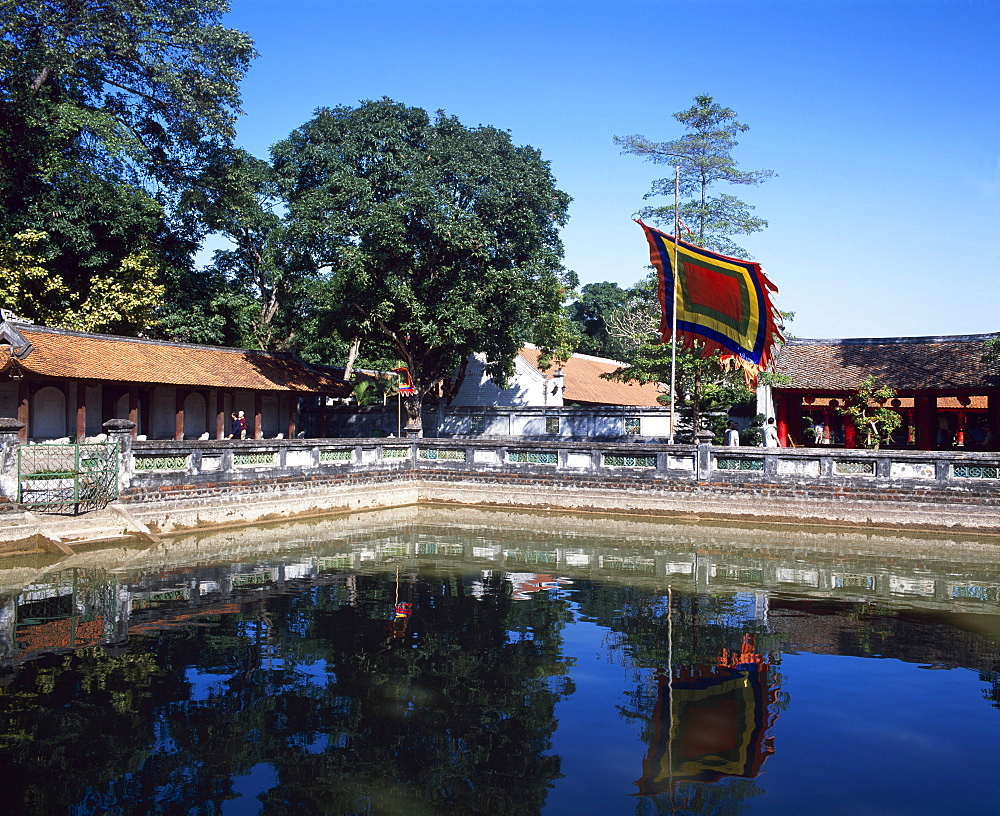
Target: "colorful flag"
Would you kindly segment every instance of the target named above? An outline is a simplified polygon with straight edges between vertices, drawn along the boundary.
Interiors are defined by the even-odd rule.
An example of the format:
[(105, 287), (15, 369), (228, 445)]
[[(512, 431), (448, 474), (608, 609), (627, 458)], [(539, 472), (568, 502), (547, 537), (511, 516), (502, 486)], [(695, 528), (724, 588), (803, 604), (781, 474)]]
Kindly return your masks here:
[[(683, 347), (692, 348), (696, 341), (702, 344), (704, 357), (721, 351), (720, 360), (724, 365), (742, 368), (749, 384), (754, 386), (759, 372), (768, 368), (776, 344), (785, 340), (779, 328), (780, 316), (771, 301), (771, 294), (779, 292), (757, 263), (728, 257), (682, 241), (675, 243), (680, 264), (674, 265), (675, 239), (638, 221), (644, 230), (649, 243), (651, 261), (658, 273), (661, 314), (660, 334), (664, 342), (671, 340), (674, 304), (677, 304), (677, 337)], [(677, 290), (675, 298), (675, 267)]]

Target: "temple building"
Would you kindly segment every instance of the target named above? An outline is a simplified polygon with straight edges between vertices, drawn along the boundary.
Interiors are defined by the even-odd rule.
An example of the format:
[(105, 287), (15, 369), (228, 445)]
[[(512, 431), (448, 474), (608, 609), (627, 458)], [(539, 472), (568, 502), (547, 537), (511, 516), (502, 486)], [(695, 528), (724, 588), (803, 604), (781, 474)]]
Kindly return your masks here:
[[(300, 409), (329, 397), (347, 397), (352, 387), (326, 368), (311, 366), (291, 353), (275, 353), (45, 328), (4, 316), (0, 323), (0, 417), (16, 418), (25, 426), (19, 431), (23, 442), (66, 438), (78, 441), (101, 434), (104, 421), (116, 418), (135, 422), (134, 435), (151, 439), (223, 439), (229, 434), (231, 414), (244, 411), (248, 438), (293, 437), (300, 431)], [(319, 411), (320, 426), (327, 412)]]
[[(925, 450), (957, 449), (972, 450), (1000, 450), (1000, 370), (985, 363), (986, 343), (1000, 334), (974, 335), (856, 339), (791, 339), (783, 346), (776, 360), (775, 372), (787, 381), (766, 389), (760, 404), (761, 412), (776, 418), (780, 443), (784, 446), (832, 444), (850, 448), (859, 446), (858, 434), (849, 419), (837, 411), (855, 395), (864, 380), (871, 375), (877, 387), (889, 386), (896, 396), (883, 406), (899, 412), (903, 422), (892, 437), (891, 447)], [(811, 428), (821, 432), (812, 439)]]
[(575, 353), (566, 361), (553, 363), (546, 369), (539, 368), (542, 350), (533, 344), (525, 344), (514, 359), (515, 373), (505, 387), (498, 385), (487, 375), (485, 355), (476, 354), (469, 357), (461, 386), (450, 405), (457, 407), (472, 406), (519, 407), (597, 407), (602, 406), (663, 407), (659, 399), (665, 389), (654, 383), (630, 383), (607, 379), (603, 376), (628, 365), (621, 361)]

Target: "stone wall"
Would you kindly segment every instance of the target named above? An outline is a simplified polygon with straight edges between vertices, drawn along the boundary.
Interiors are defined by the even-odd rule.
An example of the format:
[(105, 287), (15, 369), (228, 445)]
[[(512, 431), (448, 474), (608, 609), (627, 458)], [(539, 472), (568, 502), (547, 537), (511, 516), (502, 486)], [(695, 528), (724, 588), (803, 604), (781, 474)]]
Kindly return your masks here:
[[(458, 407), (430, 406), (425, 409), (422, 419), (425, 437), (488, 439), (515, 437), (530, 439), (642, 441), (665, 440), (669, 434), (669, 408), (608, 406), (582, 407)], [(406, 420), (394, 401), (385, 406), (348, 406), (327, 408), (327, 434), (337, 438), (400, 437)], [(310, 419), (309, 427), (316, 423)]]
[[(208, 523), (208, 508), (220, 508), (229, 516), (248, 514), (257, 518), (424, 501), (644, 514), (697, 515), (702, 517), (944, 529), (967, 528), (1000, 533), (1000, 455), (984, 453), (738, 448), (686, 445), (545, 442), (518, 440), (331, 440), (295, 441), (134, 443), (135, 473), (121, 500), (145, 508), (182, 504), (199, 507), (198, 523)], [(175, 512), (169, 521), (160, 509), (149, 516), (160, 530), (183, 524)]]
[[(275, 520), (297, 516), (426, 502), (567, 510), (577, 514), (600, 512), (779, 522), (874, 526), (892, 528), (965, 529), (1000, 535), (1000, 453), (848, 450), (832, 448), (716, 448), (703, 439), (699, 445), (681, 445), (492, 439), (362, 439), (207, 441), (134, 441), (118, 430), (122, 451), (120, 502), (153, 530), (165, 532), (186, 528)], [(11, 500), (9, 472), (0, 482)]]

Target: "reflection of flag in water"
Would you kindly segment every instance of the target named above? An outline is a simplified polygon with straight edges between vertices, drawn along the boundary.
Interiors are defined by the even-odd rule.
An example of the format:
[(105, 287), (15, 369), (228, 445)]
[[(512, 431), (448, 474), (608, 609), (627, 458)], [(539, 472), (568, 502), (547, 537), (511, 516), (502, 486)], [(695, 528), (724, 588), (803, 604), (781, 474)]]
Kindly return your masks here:
[[(719, 350), (723, 364), (742, 368), (749, 383), (755, 382), (758, 373), (769, 366), (775, 344), (784, 339), (779, 328), (780, 315), (771, 303), (771, 294), (778, 292), (757, 263), (731, 258), (679, 240), (675, 248), (680, 261), (677, 267), (677, 330), (679, 343), (690, 349), (696, 340), (703, 344), (705, 357)], [(675, 295), (674, 291), (675, 243), (673, 238), (640, 222), (649, 243), (651, 262), (657, 270), (661, 311), (660, 335), (664, 343), (671, 339)]]
[(669, 675), (658, 675), (658, 703), (654, 714), (655, 728), (651, 746), (643, 765), (643, 777), (637, 781), (640, 795), (655, 795), (668, 792), (674, 782), (714, 782), (725, 777), (753, 777), (758, 774), (764, 761), (774, 751), (767, 733), (773, 722), (777, 690), (768, 686), (768, 663), (753, 652), (752, 636), (747, 636), (742, 653), (725, 653), (717, 666), (680, 667), (675, 671), (672, 684)]

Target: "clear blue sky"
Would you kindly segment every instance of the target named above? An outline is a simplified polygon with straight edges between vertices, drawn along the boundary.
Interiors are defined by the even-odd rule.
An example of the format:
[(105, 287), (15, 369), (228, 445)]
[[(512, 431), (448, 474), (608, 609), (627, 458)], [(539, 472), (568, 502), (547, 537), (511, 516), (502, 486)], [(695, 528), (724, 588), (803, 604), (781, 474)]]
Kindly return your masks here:
[(751, 127), (733, 153), (742, 169), (773, 169), (779, 176), (761, 186), (729, 188), (771, 223), (765, 232), (739, 239), (780, 288), (779, 308), (796, 312), (792, 333), (813, 338), (977, 333), (1000, 330), (1000, 3), (995, 0), (719, 0), (235, 0), (226, 24), (250, 33), (260, 53), (243, 85), (244, 109), (238, 128), (238, 143), (259, 157), (322, 106), (348, 105), (383, 96), (432, 111), (442, 109), (469, 125), (487, 124), (510, 131), (515, 143), (535, 145), (550, 162), (559, 187), (574, 197), (564, 239), (567, 263), (584, 283), (608, 280), (627, 287), (643, 276), (649, 259), (641, 230), (631, 221), (653, 179), (672, 175), (672, 170), (620, 154), (611, 137), (638, 133), (661, 142), (684, 133), (671, 114), (690, 106), (694, 94), (709, 94)]

